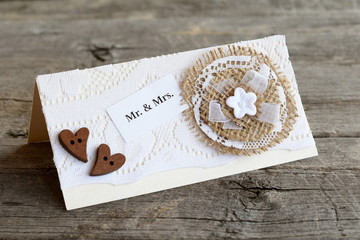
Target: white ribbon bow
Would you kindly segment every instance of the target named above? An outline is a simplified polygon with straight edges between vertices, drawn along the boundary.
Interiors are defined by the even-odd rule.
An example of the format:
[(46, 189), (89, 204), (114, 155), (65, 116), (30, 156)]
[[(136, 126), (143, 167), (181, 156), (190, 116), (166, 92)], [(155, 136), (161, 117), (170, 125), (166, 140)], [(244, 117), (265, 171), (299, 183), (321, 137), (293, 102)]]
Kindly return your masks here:
[[(234, 116), (239, 119), (245, 116), (246, 114), (251, 115), (255, 115), (257, 111), (255, 104), (257, 98), (255, 94), (251, 92), (247, 93), (240, 87), (235, 89), (234, 96), (230, 96), (226, 101), (226, 104), (230, 107), (234, 109)], [(251, 70), (247, 71), (240, 82), (247, 85), (259, 93), (263, 93), (267, 89), (268, 83), (268, 78), (270, 73), (270, 69), (266, 64), (262, 64), (259, 71)], [(281, 127), (280, 116), (280, 104), (263, 102), (259, 110), (261, 113), (256, 116), (257, 120), (275, 125), (277, 127)], [(215, 99), (209, 102), (209, 115), (208, 120), (212, 122), (224, 122), (223, 129), (241, 129), (241, 127), (235, 124), (222, 113), (220, 104)], [(223, 92), (226, 87), (234, 83), (234, 78), (230, 78), (212, 86), (215, 89), (219, 92)], [(281, 89), (278, 89), (280, 97), (281, 95)]]

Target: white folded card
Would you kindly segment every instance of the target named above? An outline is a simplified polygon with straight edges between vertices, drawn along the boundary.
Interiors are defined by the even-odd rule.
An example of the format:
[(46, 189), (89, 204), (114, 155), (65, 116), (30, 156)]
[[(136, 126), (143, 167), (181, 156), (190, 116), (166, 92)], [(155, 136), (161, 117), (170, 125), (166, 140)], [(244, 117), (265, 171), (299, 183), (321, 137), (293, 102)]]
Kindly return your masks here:
[[(208, 180), (284, 163), (317, 155), (316, 146), (303, 109), (294, 74), (289, 58), (284, 36), (274, 36), (266, 38), (201, 49), (88, 69), (63, 72), (38, 76), (36, 81), (29, 137), (29, 142), (50, 141), (66, 206), (68, 210), (126, 198)], [(60, 137), (60, 132), (67, 129), (75, 133), (81, 128), (87, 128), (90, 135), (77, 143)], [(112, 154), (125, 156), (125, 163), (117, 165), (118, 158), (103, 155), (100, 145), (107, 144)], [(83, 150), (87, 159), (79, 161), (76, 147), (87, 146)], [(94, 175), (94, 166), (102, 163), (101, 174)]]

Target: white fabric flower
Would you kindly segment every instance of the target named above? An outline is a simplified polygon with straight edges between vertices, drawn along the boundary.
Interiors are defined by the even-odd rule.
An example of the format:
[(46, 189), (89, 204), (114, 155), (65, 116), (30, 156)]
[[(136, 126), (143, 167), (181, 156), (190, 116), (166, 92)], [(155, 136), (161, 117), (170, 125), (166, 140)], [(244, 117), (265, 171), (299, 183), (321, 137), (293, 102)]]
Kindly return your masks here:
[(257, 99), (257, 96), (253, 93), (252, 92), (246, 93), (245, 90), (239, 87), (240, 88), (236, 88), (234, 92), (234, 96), (231, 96), (227, 98), (226, 102), (227, 106), (228, 106), (234, 109), (234, 116), (239, 119), (243, 117), (244, 117), (245, 114), (251, 115), (255, 115), (257, 111), (256, 108), (255, 103)]

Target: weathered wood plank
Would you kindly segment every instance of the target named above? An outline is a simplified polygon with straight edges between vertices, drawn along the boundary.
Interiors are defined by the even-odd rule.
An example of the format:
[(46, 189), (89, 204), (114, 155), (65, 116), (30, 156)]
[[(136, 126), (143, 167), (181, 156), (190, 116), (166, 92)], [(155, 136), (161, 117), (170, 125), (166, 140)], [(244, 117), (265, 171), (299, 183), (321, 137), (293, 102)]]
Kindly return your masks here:
[(103, 0), (97, 1), (86, 0), (79, 2), (75, 0), (68, 0), (66, 5), (56, 1), (50, 1), (34, 0), (28, 1), (24, 1), (4, 1), (0, 7), (0, 19), (17, 21), (19, 20), (38, 19), (42, 20), (47, 18), (66, 19), (113, 19), (124, 18), (122, 19), (165, 18), (180, 17), (187, 18), (196, 16), (201, 18), (212, 17), (247, 17), (256, 15), (260, 17), (298, 15), (317, 15), (322, 18), (325, 14), (340, 13), (346, 13), (356, 15), (356, 11), (360, 5), (358, 0), (345, 0), (340, 3), (336, 0), (318, 1), (306, 1), (292, 0), (288, 1), (260, 0), (256, 6), (251, 0), (237, 1), (230, 0), (220, 1), (213, 0), (207, 1), (197, 1), (185, 0), (169, 2), (165, 0), (150, 1), (134, 0), (130, 2), (124, 1)]
[[(275, 238), (280, 237), (305, 239), (313, 235), (320, 235), (326, 238), (338, 236), (357, 237), (360, 221), (360, 191), (358, 187), (360, 180), (359, 153), (357, 149), (360, 145), (359, 139), (318, 139), (319, 157), (278, 166), (175, 189), (101, 205), (95, 208), (87, 208), (68, 212), (64, 211), (55, 168), (43, 167), (52, 163), (50, 159), (39, 159), (40, 155), (32, 157), (27, 164), (32, 168), (6, 169), (0, 168), (1, 193), (0, 198), (1, 224), (0, 233), (17, 233), (18, 237), (26, 235), (36, 237), (40, 232), (45, 238), (64, 233), (58, 238), (71, 236), (75, 238), (92, 236), (104, 238), (114, 236), (127, 236), (135, 239), (140, 235), (164, 239), (168, 238), (180, 229), (186, 230), (178, 235), (189, 239), (225, 237), (247, 238)], [(36, 161), (47, 162), (41, 168)], [(36, 233), (31, 233), (34, 227), (38, 229)], [(306, 194), (307, 203), (303, 201)], [(33, 155), (37, 147), (33, 147)], [(29, 160), (23, 158), (22, 163)]]
[[(360, 153), (358, 150), (360, 146), (360, 138), (340, 138), (317, 138), (316, 141), (318, 147), (319, 155), (316, 159), (298, 161), (277, 166), (272, 168), (280, 169), (280, 171), (296, 169), (305, 169), (314, 171), (321, 170), (330, 172), (332, 170), (346, 171), (347, 170), (352, 171), (352, 170), (356, 171), (360, 169)], [(40, 170), (47, 170), (54, 167), (52, 160), (52, 154), (50, 146), (50, 143), (26, 144), (26, 139), (16, 138), (12, 139), (9, 139), (6, 145), (4, 142), (0, 144), (0, 172), (15, 171), (31, 171), (31, 169)]]
[[(308, 119), (310, 125), (314, 136), (319, 138), (330, 137), (360, 137), (360, 122), (357, 120), (360, 119), (360, 102), (342, 101), (331, 103), (314, 103), (304, 104), (304, 108), (306, 112)], [(11, 138), (23, 138), (27, 137), (28, 122), (31, 112), (31, 102), (26, 101), (0, 100), (0, 149), (2, 144), (6, 145), (12, 145)], [(16, 141), (15, 145), (19, 143)]]
[[(266, 24), (257, 17), (252, 17), (242, 25), (242, 19), (236, 18), (215, 19), (210, 18), (199, 22), (198, 18), (182, 19), (170, 19), (164, 24), (163, 20), (156, 19), (131, 21), (122, 19), (98, 20), (71, 20), (64, 22), (48, 21), (8, 22), (0, 23), (0, 31), (4, 37), (0, 43), (0, 61), (1, 69), (0, 81), (5, 84), (1, 91), (1, 98), (10, 98), (31, 100), (33, 81), (37, 74), (55, 72), (119, 62), (213, 45), (260, 37), (276, 33), (282, 33), (286, 34), (291, 56), (303, 94), (304, 102), (337, 101), (358, 101), (360, 88), (358, 77), (360, 75), (358, 45), (360, 19), (348, 16), (346, 12), (335, 18), (304, 17), (296, 15), (285, 16), (280, 19), (274, 16)], [(261, 35), (254, 33), (251, 29), (261, 29)], [(235, 31), (231, 31), (234, 24), (240, 28)], [(121, 34), (115, 29), (121, 29), (125, 34)], [(18, 89), (19, 84), (27, 87)], [(318, 92), (319, 87), (326, 88)], [(188, 24), (194, 20), (195, 25)], [(331, 31), (327, 30), (332, 25)]]

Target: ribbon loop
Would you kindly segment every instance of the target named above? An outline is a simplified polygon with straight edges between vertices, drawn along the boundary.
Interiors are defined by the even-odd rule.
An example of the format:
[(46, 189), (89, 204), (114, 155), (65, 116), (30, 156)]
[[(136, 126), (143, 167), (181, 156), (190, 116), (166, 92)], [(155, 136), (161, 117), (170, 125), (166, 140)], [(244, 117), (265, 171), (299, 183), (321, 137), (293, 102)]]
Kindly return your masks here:
[(221, 109), (221, 105), (216, 101), (214, 100), (209, 102), (209, 113), (208, 120), (212, 122), (226, 122), (231, 121), (222, 113)]
[(260, 121), (269, 123), (275, 125), (280, 122), (280, 104), (264, 102), (261, 107), (261, 114), (258, 115), (258, 120)]
[(262, 93), (267, 89), (268, 81), (263, 75), (254, 70), (249, 70), (251, 71), (247, 71), (241, 81), (242, 83), (246, 84), (256, 91), (260, 93)]

